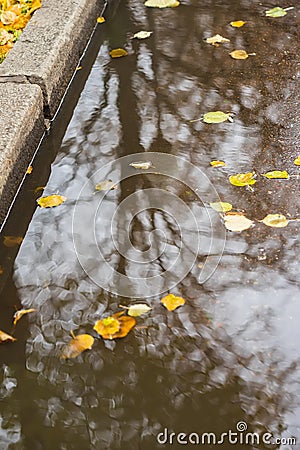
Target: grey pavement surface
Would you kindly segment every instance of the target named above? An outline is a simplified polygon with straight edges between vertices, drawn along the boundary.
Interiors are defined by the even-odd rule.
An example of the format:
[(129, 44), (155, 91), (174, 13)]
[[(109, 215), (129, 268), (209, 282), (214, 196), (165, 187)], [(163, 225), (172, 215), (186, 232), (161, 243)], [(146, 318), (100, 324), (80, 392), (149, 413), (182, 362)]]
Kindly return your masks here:
[(0, 140), (0, 160), (1, 164), (0, 181), (0, 228), (3, 223), (11, 203), (26, 172), (26, 169), (45, 130), (44, 119), (52, 119), (59, 106), (78, 63), (96, 25), (96, 18), (102, 13), (106, 3), (102, 0), (66, 0), (62, 2), (55, 0), (43, 0), (41, 9), (36, 11), (20, 38), (5, 60), (0, 66), (0, 117), (1, 121)]

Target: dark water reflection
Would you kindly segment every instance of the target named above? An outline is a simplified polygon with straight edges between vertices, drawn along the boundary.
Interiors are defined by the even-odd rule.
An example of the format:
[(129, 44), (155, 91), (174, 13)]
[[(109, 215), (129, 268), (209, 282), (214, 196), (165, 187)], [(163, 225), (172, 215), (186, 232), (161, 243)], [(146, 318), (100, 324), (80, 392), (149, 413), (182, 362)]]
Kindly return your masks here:
[[(296, 36), (297, 13), (293, 10), (283, 19), (271, 20), (264, 18), (264, 10), (274, 6), (269, 2), (263, 5), (257, 1), (183, 1), (179, 8), (164, 10), (147, 10), (139, 0), (128, 0), (121, 3), (118, 17), (108, 27), (108, 38), (101, 48), (54, 163), (44, 195), (58, 192), (68, 198), (65, 204), (53, 210), (36, 210), (15, 262), (13, 278), (9, 280), (1, 297), (1, 304), (12, 310), (13, 305), (38, 308), (38, 313), (23, 319), (17, 331), (18, 343), (0, 348), (2, 363), (0, 394), (0, 449), (158, 449), (155, 436), (165, 428), (177, 432), (224, 432), (235, 429), (237, 421), (246, 421), (251, 431), (272, 433), (276, 436), (299, 436), (299, 271), (299, 224), (294, 222), (284, 229), (270, 229), (259, 223), (252, 229), (239, 234), (228, 233), (224, 251), (221, 257), (223, 227), (216, 214), (210, 214), (216, 238), (211, 249), (204, 229), (202, 244), (190, 273), (175, 290), (187, 299), (185, 307), (169, 314), (159, 305), (159, 296), (148, 299), (153, 310), (128, 337), (117, 342), (96, 341), (92, 351), (86, 352), (75, 360), (61, 362), (59, 354), (71, 331), (92, 333), (92, 325), (102, 314), (118, 311), (118, 304), (130, 301), (109, 294), (93, 283), (80, 266), (74, 248), (72, 232), (72, 213), (81, 188), (99, 170), (119, 157), (140, 152), (162, 152), (181, 157), (203, 170), (212, 181), (221, 198), (246, 211), (249, 218), (261, 219), (268, 213), (280, 212), (290, 217), (299, 216), (298, 180), (280, 181), (259, 180), (253, 193), (227, 183), (228, 174), (255, 169), (258, 174), (275, 168), (297, 173), (291, 161), (300, 153), (296, 142), (291, 142), (289, 127), (295, 123), (297, 114), (291, 111), (297, 46), (292, 44)], [(196, 197), (181, 183), (153, 174), (136, 176), (122, 182), (121, 189), (110, 192), (103, 206), (105, 212), (97, 226), (103, 251), (110, 264), (129, 275), (141, 269), (121, 259), (112, 242), (110, 231), (110, 215), (113, 208), (130, 194), (147, 187), (167, 189), (195, 210), (203, 208)], [(151, 232), (156, 229), (164, 232), (168, 245), (167, 261), (161, 260), (141, 270), (152, 274), (161, 273), (177, 251), (180, 234), (172, 218), (159, 211), (148, 211), (138, 215), (131, 232), (136, 248), (147, 251)], [(234, 112), (234, 122), (211, 126), (192, 121), (208, 110), (219, 110)], [(88, 233), (98, 200), (91, 184), (90, 196), (86, 199), (79, 229), (83, 237)], [(208, 260), (213, 266), (221, 258), (217, 270), (204, 284), (199, 283), (201, 264)], [(203, 38), (219, 33), (231, 39), (231, 43), (218, 48), (205, 44)], [(227, 54), (237, 47), (258, 54), (245, 61), (233, 61)], [(111, 61), (108, 50), (115, 47), (126, 47), (130, 55), (126, 58)], [(130, 40), (131, 34), (142, 29), (153, 30), (153, 36), (145, 41)], [(91, 270), (100, 270), (93, 245), (86, 245)], [(227, 169), (209, 169), (211, 159), (224, 159)], [(235, 30), (227, 23), (241, 19), (249, 21), (243, 29)], [(210, 202), (210, 189), (202, 186), (201, 199)], [(266, 448), (261, 445), (239, 445), (224, 448)], [(192, 233), (186, 243), (193, 248)], [(277, 448), (299, 448), (289, 444)], [(167, 448), (182, 448), (178, 443)]]

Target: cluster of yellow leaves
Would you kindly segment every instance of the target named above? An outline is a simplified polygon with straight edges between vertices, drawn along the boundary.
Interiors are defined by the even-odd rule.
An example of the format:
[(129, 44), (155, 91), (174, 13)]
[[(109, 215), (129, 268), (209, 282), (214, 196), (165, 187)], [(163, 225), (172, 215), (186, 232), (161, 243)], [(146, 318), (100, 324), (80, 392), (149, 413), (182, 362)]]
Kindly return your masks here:
[(16, 42), (30, 19), (33, 12), (41, 7), (41, 0), (0, 0), (0, 63), (4, 60), (6, 56)]

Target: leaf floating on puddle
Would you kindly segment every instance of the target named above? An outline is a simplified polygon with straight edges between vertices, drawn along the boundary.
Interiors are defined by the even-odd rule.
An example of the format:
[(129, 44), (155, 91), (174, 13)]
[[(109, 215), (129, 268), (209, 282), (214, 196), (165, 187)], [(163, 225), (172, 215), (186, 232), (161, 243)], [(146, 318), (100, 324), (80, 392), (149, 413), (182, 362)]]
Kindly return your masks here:
[(224, 161), (218, 160), (214, 160), (210, 162), (210, 164), (211, 166), (216, 168), (225, 166), (226, 165)]
[(118, 48), (111, 50), (109, 53), (112, 58), (117, 58), (121, 57), (129, 55), (128, 54), (128, 53), (125, 49), (121, 48)]
[(31, 174), (33, 170), (33, 167), (31, 166), (30, 165), (27, 169), (26, 174)]
[(73, 334), (73, 339), (66, 345), (62, 353), (61, 358), (64, 359), (74, 358), (81, 354), (82, 352), (86, 350), (90, 350), (92, 347), (94, 342), (94, 338), (91, 336), (87, 334), (80, 334), (82, 335), (74, 336)]
[(155, 166), (153, 166), (151, 161), (145, 161), (147, 162), (141, 161), (137, 161), (139, 162), (133, 162), (129, 164), (132, 167), (136, 169), (140, 169), (145, 170)]
[(294, 164), (298, 166), (300, 166), (300, 156), (299, 156), (294, 160)]
[(13, 342), (17, 340), (17, 339), (12, 336), (11, 336), (8, 334), (0, 330), (0, 343), (9, 342), (7, 341)]
[(17, 246), (21, 244), (23, 240), (23, 237), (15, 236), (4, 236), (3, 244), (7, 247), (13, 247)]
[(289, 175), (287, 171), (280, 171), (274, 170), (276, 171), (271, 171), (261, 175), (269, 179), (288, 179), (289, 177)]
[(242, 21), (234, 21), (230, 22), (230, 25), (233, 27), (239, 28), (245, 25), (248, 22)]
[(271, 9), (266, 11), (265, 14), (268, 17), (277, 18), (282, 17), (286, 15), (288, 10), (293, 9), (293, 7), (285, 8), (277, 7), (275, 7)]
[(48, 196), (44, 197), (40, 197), (37, 201), (38, 205), (42, 208), (50, 208), (58, 206), (65, 202), (67, 199), (66, 197), (59, 195), (56, 194)]
[(180, 2), (176, 0), (147, 0), (144, 4), (145, 6), (150, 7), (164, 8), (171, 7), (176, 7), (180, 5)]
[(289, 222), (289, 221), (284, 215), (280, 214), (269, 214), (260, 222), (262, 222), (266, 225), (271, 227), (282, 228), (287, 226)]
[(240, 213), (232, 213), (230, 212), (225, 215), (224, 219), (225, 223), (225, 227), (229, 230), (235, 232), (240, 232), (250, 228), (250, 227), (254, 226), (254, 222), (246, 217), (245, 216), (244, 214)]
[(216, 211), (221, 213), (223, 212), (227, 212), (231, 210), (232, 208), (232, 204), (225, 202), (212, 202), (211, 204), (210, 202), (210, 207), (214, 209)]
[(129, 316), (134, 317), (138, 317), (145, 314), (151, 310), (153, 309), (146, 304), (135, 304), (128, 307), (127, 307), (120, 305), (120, 307), (127, 309), (127, 312)]
[(230, 42), (230, 40), (218, 34), (215, 35), (211, 37), (206, 38), (205, 41), (206, 43), (214, 45), (218, 45), (218, 44)]
[(250, 172), (246, 173), (242, 173), (234, 175), (231, 175), (229, 178), (230, 183), (235, 186), (247, 186), (252, 185), (256, 183), (255, 174), (254, 172)]
[(98, 23), (104, 23), (106, 21), (104, 17), (102, 16), (100, 17), (98, 17), (97, 20)]
[(214, 112), (210, 112), (203, 114), (203, 120), (204, 122), (209, 124), (214, 123), (221, 123), (227, 121), (233, 122), (233, 120), (230, 114), (231, 113), (225, 113), (221, 111), (212, 111)]
[(29, 308), (31, 309), (24, 309), (16, 311), (13, 317), (14, 321), (13, 322), (14, 327), (18, 321), (25, 315), (34, 312), (38, 311), (37, 310), (33, 308)]
[(114, 182), (111, 180), (104, 180), (96, 185), (95, 188), (98, 191), (103, 191), (116, 190), (118, 189), (118, 185)]
[(149, 37), (150, 37), (153, 32), (151, 31), (142, 31), (135, 33), (133, 37), (134, 38), (141, 39), (145, 39)]
[(235, 50), (228, 54), (234, 59), (240, 60), (244, 60), (246, 59), (250, 56), (254, 56), (257, 54), (253, 53), (249, 54), (244, 50)]
[(164, 297), (161, 299), (161, 303), (165, 306), (168, 311), (172, 311), (185, 304), (185, 300), (181, 297), (178, 297), (173, 294), (168, 294), (168, 295)]
[(105, 339), (112, 339), (125, 337), (136, 324), (135, 318), (127, 316), (123, 316), (124, 312), (123, 311), (112, 315), (114, 316), (107, 317), (96, 322), (93, 328), (97, 333)]

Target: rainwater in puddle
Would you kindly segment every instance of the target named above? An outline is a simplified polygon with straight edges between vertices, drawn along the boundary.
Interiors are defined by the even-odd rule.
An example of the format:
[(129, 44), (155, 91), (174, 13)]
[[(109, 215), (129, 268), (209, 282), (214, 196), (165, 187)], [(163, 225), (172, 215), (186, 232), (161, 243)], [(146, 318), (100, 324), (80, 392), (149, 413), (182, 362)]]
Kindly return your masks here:
[[(287, 170), (296, 176), (298, 169), (292, 162), (300, 153), (293, 139), (293, 125), (297, 115), (293, 99), (297, 45), (293, 45), (298, 21), (296, 9), (279, 19), (265, 18), (264, 11), (274, 6), (269, 2), (247, 1), (182, 1), (180, 7), (160, 10), (145, 7), (140, 0), (123, 1), (114, 20), (104, 25), (107, 33), (60, 146), (54, 127), (46, 151), (56, 155), (45, 191), (33, 192), (49, 168), (38, 162), (20, 196), (15, 228), (4, 231), (8, 235), (23, 227), (24, 237), (9, 277), (5, 272), (12, 264), (16, 248), (3, 248), (1, 310), (0, 328), (9, 333), (15, 308), (36, 308), (37, 312), (25, 316), (15, 327), (16, 342), (1, 345), (0, 406), (0, 448), (33, 450), (110, 449), (199, 448), (282, 449), (299, 448), (299, 390), (299, 223), (293, 220), (284, 228), (271, 228), (258, 221), (270, 213), (282, 213), (288, 218), (299, 218), (298, 177), (287, 180), (268, 180), (259, 175), (269, 170)], [(147, 302), (153, 310), (137, 319), (137, 326), (123, 339), (103, 341), (92, 328), (96, 320), (120, 310), (119, 304), (127, 305), (139, 299)], [(256, 226), (240, 233), (226, 231), (219, 214), (207, 206), (210, 201), (229, 201), (237, 211), (244, 211)], [(74, 359), (60, 360), (61, 349), (70, 340), (70, 332), (91, 334), (96, 338), (92, 349)], [(36, 209), (25, 234), (22, 218), (40, 195), (60, 194), (68, 198), (63, 205), (53, 209)], [(258, 175), (253, 191), (230, 185), (227, 176), (254, 170)], [(209, 125), (197, 120), (203, 113), (217, 110), (233, 113), (233, 122)], [(186, 304), (170, 313), (159, 302), (168, 291), (186, 298)], [(205, 38), (218, 33), (230, 39), (230, 43), (217, 47), (204, 43)], [(237, 48), (257, 53), (246, 60), (236, 61), (227, 54)], [(119, 188), (106, 192), (96, 191), (94, 185), (110, 178)], [(126, 48), (129, 56), (111, 60), (109, 50), (120, 47)], [(146, 40), (131, 39), (134, 32), (150, 29), (154, 33)], [(129, 166), (134, 161), (151, 161), (152, 167), (145, 170)], [(236, 30), (228, 24), (233, 20), (247, 20), (245, 27)], [(225, 160), (226, 167), (210, 168), (211, 160)], [(278, 438), (283, 440), (272, 446), (267, 443)]]

